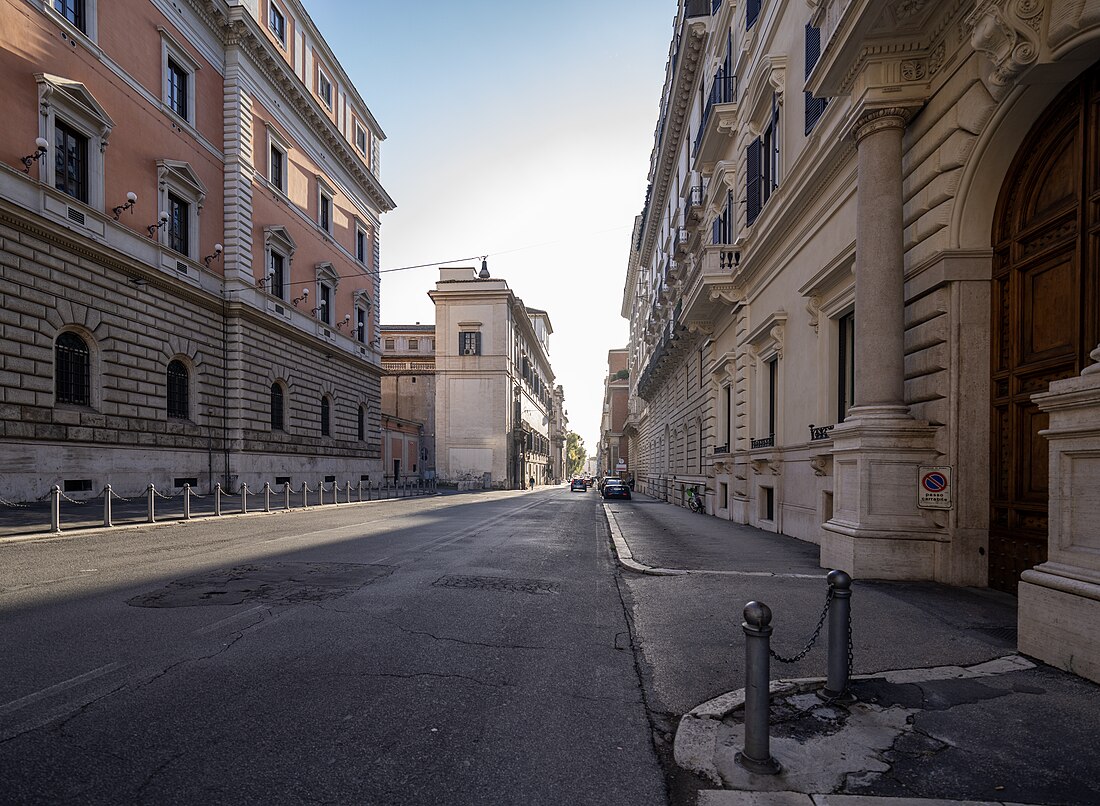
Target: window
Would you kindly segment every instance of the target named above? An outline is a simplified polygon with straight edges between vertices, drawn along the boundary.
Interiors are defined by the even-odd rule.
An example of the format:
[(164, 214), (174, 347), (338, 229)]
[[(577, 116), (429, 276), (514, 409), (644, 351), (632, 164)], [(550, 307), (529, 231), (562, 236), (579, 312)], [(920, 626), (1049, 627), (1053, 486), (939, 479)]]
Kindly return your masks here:
[(167, 212), (169, 216), (167, 224), (162, 230), (161, 243), (180, 255), (195, 259), (199, 233), (199, 212), (205, 199), (205, 187), (195, 172), (188, 163), (172, 160), (158, 160), (158, 209)]
[(85, 0), (53, 0), (52, 6), (58, 13), (79, 30), (88, 34), (87, 17), (87, 10)]
[(365, 130), (357, 122), (355, 125), (355, 146), (360, 153), (365, 156), (367, 153), (367, 135)]
[(459, 355), (481, 355), (481, 336), (480, 332), (460, 332), (459, 337)]
[(184, 256), (190, 256), (190, 233), (189, 229), (190, 205), (171, 192), (167, 193), (168, 202), (167, 209), (169, 216), (167, 227), (168, 247)]
[(174, 60), (169, 57), (167, 73), (167, 104), (172, 111), (185, 120), (190, 120), (188, 99), (190, 74)]
[(333, 299), (332, 287), (325, 283), (320, 283), (319, 288), (318, 305), (320, 310), (318, 312), (318, 319), (325, 324), (331, 324), (333, 315), (332, 311)]
[(270, 146), (269, 163), (269, 180), (273, 186), (285, 193), (286, 191), (286, 162), (287, 156), (285, 151), (273, 142)]
[(189, 386), (190, 378), (188, 369), (184, 363), (177, 359), (170, 362), (167, 368), (167, 414), (168, 418), (189, 419)]
[(318, 225), (327, 233), (332, 234), (332, 208), (333, 202), (331, 193), (319, 185), (318, 200)]
[(746, 148), (746, 179), (747, 223), (751, 225), (755, 220), (779, 183), (780, 173), (780, 107), (777, 96), (773, 94), (771, 118), (761, 136), (750, 142)]
[(55, 125), (55, 188), (85, 203), (89, 202), (88, 173), (88, 139), (61, 120), (56, 120)]
[(419, 340), (416, 338), (410, 338), (408, 342), (408, 349), (411, 351), (419, 351)]
[(102, 211), (104, 203), (103, 181), (104, 169), (104, 153), (114, 124), (103, 108), (82, 83), (54, 75), (36, 74), (39, 106), (39, 133), (54, 149), (54, 156), (38, 161), (38, 178), (42, 183)]
[(736, 213), (732, 191), (727, 191), (727, 197), (724, 207), (714, 221), (712, 227), (712, 244), (731, 244), (734, 239), (733, 233)]
[(367, 232), (362, 226), (357, 225), (356, 229), (355, 244), (355, 256), (358, 261), (365, 264), (367, 253)]
[(270, 253), (270, 257), (268, 279), (268, 287), (269, 293), (280, 299), (285, 299), (284, 292), (286, 278), (285, 277), (285, 265), (286, 257), (273, 249)]
[(285, 47), (286, 43), (286, 23), (285, 16), (275, 3), (271, 2), (269, 6), (268, 24), (269, 28), (275, 35), (279, 42)]
[(768, 435), (774, 438), (776, 433), (777, 405), (778, 361), (778, 356), (772, 358), (767, 362), (768, 382)]
[(91, 355), (88, 346), (80, 336), (71, 332), (64, 332), (57, 339), (55, 347), (55, 365), (56, 399), (57, 403), (87, 406), (91, 403), (90, 377), (91, 373)]
[[(807, 23), (805, 27), (805, 75), (807, 80), (820, 57), (820, 30)], [(827, 104), (827, 98), (816, 98), (807, 90), (804, 94), (805, 110), (805, 134), (809, 134), (823, 114)]]
[(384, 345), (384, 349), (388, 351), (393, 351), (395, 348), (395, 340), (392, 338), (386, 338)]
[(854, 313), (849, 313), (838, 320), (838, 365), (837, 422), (844, 422), (850, 409), (854, 404), (854, 356), (855, 348)]
[(430, 339), (430, 348), (433, 354), (436, 348), (436, 342), (435, 338), (431, 338), (433, 339)]
[(272, 431), (285, 431), (285, 399), (283, 387), (279, 382), (275, 382), (271, 385), (270, 394), (270, 426)]
[(746, 30), (752, 28), (759, 16), (761, 8), (761, 0), (747, 0), (746, 7)]
[(331, 431), (330, 419), (331, 417), (331, 405), (327, 397), (322, 397), (320, 403), (320, 430), (322, 436), (331, 436)]
[(324, 103), (327, 108), (331, 109), (333, 104), (333, 89), (331, 81), (322, 68), (318, 67), (317, 90), (318, 95)]
[(356, 307), (356, 340), (365, 345), (367, 337), (367, 312), (365, 308), (361, 307)]
[(359, 441), (365, 441), (366, 421), (366, 411), (364, 406), (360, 405), (358, 409), (358, 424), (357, 437)]

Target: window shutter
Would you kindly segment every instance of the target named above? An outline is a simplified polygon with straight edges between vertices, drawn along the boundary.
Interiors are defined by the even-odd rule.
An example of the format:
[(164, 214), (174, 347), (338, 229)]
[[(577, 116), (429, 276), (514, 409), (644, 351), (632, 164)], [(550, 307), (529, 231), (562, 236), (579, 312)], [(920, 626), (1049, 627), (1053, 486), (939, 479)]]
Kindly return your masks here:
[(475, 335), (475, 354), (480, 356), (482, 353), (482, 334), (478, 331)]
[(746, 186), (747, 208), (747, 224), (751, 225), (759, 214), (761, 209), (761, 192), (762, 140), (758, 138), (747, 146), (746, 153)]
[[(820, 30), (807, 23), (805, 31), (805, 71), (807, 79), (820, 57)], [(815, 98), (809, 92), (805, 92), (805, 134), (810, 133), (824, 112), (827, 102), (826, 98)]]
[(746, 7), (746, 29), (751, 28), (755, 23), (759, 15), (761, 7), (761, 0), (748, 0)]

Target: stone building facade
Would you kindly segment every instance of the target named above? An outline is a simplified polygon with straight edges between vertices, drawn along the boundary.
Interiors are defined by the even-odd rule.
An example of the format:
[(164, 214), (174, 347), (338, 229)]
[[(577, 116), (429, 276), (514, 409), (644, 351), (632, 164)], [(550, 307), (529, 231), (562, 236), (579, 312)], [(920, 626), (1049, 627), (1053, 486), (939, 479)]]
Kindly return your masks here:
[(613, 349), (608, 351), (608, 373), (605, 379), (600, 438), (597, 455), (597, 463), (602, 474), (619, 476), (625, 479), (631, 476), (629, 444), (623, 433), (628, 411), (629, 385), (628, 349)]
[(1090, 239), (1096, 220), (1098, 125), (1094, 110), (1100, 87), (1100, 4), (1097, 0), (963, 3), (823, 0), (805, 6), (681, 0), (670, 52), (649, 175), (649, 191), (631, 243), (622, 309), (631, 322), (628, 436), (641, 488), (679, 502), (684, 484), (705, 483), (709, 513), (819, 543), (823, 567), (843, 567), (859, 577), (931, 580), (1021, 593), (1020, 648), (1090, 676), (1100, 678), (1100, 651), (1087, 636), (1100, 629), (1100, 548), (1086, 484), (1100, 485), (1085, 425), (1100, 402), (1088, 368), (1100, 337), (1100, 253)]
[[(435, 478), (435, 353), (436, 345), (434, 325), (381, 325), (382, 365), (386, 372), (381, 381), (383, 415), (421, 425), (417, 460), (413, 463), (407, 455), (403, 466), (403, 473), (413, 474), (426, 479)], [(392, 457), (386, 465), (387, 473), (392, 473)]]
[(525, 306), (503, 279), (492, 278), (483, 262), (480, 273), (472, 268), (442, 268), (434, 289), (428, 292), (436, 307), (435, 344), (435, 455), (437, 476), (444, 484), (481, 480), (486, 487), (517, 488), (560, 481), (564, 465), (565, 425), (562, 388), (554, 384), (555, 376), (549, 358), (550, 319), (547, 312)]
[(6, 109), (0, 125), (0, 306), (0, 496), (10, 500), (36, 499), (56, 483), (72, 497), (96, 495), (107, 482), (124, 494), (155, 483), (158, 488), (260, 485), (265, 481), (353, 480), (381, 470), (378, 322), (380, 217), (395, 205), (379, 181), (380, 127), (298, 0), (211, 0), (41, 3), (0, 0), (0, 77)]

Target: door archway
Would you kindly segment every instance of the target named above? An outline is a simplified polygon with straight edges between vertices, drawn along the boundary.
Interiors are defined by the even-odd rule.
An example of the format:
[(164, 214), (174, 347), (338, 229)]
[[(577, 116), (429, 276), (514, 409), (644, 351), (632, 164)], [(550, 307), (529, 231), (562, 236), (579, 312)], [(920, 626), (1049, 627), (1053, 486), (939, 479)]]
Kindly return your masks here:
[(1039, 432), (1047, 426), (1047, 416), (1031, 402), (1031, 395), (1046, 390), (1052, 381), (1079, 375), (1100, 335), (1098, 264), (1100, 244), (1100, 62), (1074, 81), (1044, 112), (1025, 139), (1002, 185), (994, 218), (991, 337), (992, 346), (989, 577), (989, 586), (1015, 593), (1020, 573), (1046, 560), (1048, 497), (1048, 457), (1046, 441)]

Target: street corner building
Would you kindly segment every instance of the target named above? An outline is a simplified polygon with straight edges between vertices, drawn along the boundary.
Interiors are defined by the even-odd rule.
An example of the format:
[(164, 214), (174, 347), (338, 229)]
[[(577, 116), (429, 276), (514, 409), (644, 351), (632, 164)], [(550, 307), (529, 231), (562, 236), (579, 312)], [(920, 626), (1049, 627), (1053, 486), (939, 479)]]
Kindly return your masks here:
[(435, 306), (436, 321), (434, 325), (383, 325), (383, 364), (388, 374), (383, 380), (383, 412), (387, 417), (404, 418), (421, 424), (423, 477), (438, 479), (439, 485), (468, 489), (496, 488), (513, 489), (560, 482), (564, 475), (567, 420), (562, 386), (556, 384), (550, 357), (551, 324), (548, 312), (526, 306), (501, 278), (492, 277), (484, 260), (479, 271), (472, 267), (442, 267), (438, 281), (428, 293)]
[(34, 500), (57, 484), (69, 497), (94, 497), (108, 483), (121, 493), (157, 488), (251, 485), (351, 480), (380, 473), (379, 231), (381, 215), (395, 206), (379, 181), (380, 146), (385, 135), (301, 4), (295, 0), (56, 0), (0, 0), (0, 83), (5, 101), (0, 140), (0, 362), (0, 496), (11, 501)]
[(687, 487), (704, 489), (710, 514), (819, 543), (822, 567), (841, 567), (861, 578), (920, 580), (996, 588), (1019, 595), (1020, 650), (1100, 681), (1100, 459), (1100, 252), (1095, 235), (1100, 227), (1100, 117), (1100, 0), (971, 3), (821, 0), (808, 6), (688, 0), (679, 4), (656, 128), (646, 197), (630, 246), (621, 314), (630, 320), (628, 413), (623, 428), (639, 490), (683, 505)]

